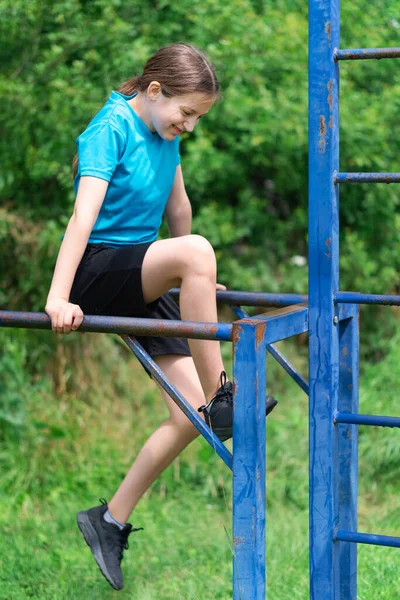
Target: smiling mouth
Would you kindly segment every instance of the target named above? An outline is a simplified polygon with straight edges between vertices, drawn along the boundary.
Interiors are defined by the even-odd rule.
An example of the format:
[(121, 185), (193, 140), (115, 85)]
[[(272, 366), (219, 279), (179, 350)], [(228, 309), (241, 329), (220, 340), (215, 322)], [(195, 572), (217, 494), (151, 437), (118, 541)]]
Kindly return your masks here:
[(173, 128), (180, 134), (184, 131), (180, 129), (177, 127), (177, 126), (173, 125)]

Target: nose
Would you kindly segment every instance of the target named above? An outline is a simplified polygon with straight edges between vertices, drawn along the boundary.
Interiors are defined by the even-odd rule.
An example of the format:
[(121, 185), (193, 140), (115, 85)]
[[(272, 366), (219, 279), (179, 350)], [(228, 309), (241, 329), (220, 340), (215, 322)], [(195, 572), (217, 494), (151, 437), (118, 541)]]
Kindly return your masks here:
[(186, 119), (184, 123), (185, 130), (188, 132), (192, 132), (194, 129), (197, 123), (197, 118), (194, 116)]

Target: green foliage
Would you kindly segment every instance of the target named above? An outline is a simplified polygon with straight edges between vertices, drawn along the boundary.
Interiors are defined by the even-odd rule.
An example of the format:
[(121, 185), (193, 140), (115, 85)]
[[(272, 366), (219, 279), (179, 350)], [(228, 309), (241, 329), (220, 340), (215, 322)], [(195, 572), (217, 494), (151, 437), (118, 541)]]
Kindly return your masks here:
[[(12, 355), (14, 347), (14, 366), (2, 362), (0, 373), (11, 367), (15, 382), (27, 384), (29, 392), (23, 397), (25, 418), (18, 437), (8, 434), (1, 438), (0, 467), (2, 474), (0, 499), (0, 596), (14, 600), (29, 598), (60, 600), (82, 597), (100, 600), (114, 594), (99, 572), (76, 528), (75, 512), (98, 502), (97, 497), (110, 498), (146, 438), (167, 413), (153, 383), (134, 359), (122, 360), (127, 351), (108, 336), (85, 334), (79, 342), (63, 341), (64, 347), (79, 344), (87, 370), (82, 372), (76, 364), (63, 393), (55, 397), (43, 374), (35, 378), (36, 394), (26, 374), (27, 355), (18, 360), (20, 339), (0, 339)], [(143, 526), (145, 530), (132, 537), (123, 562), (126, 585), (121, 598), (228, 600), (231, 596), (231, 506), (231, 473), (204, 440), (196, 440), (162, 476), (140, 502), (131, 519), (135, 527)], [(279, 405), (267, 420), (267, 549), (268, 595), (281, 600), (308, 598), (308, 399), (273, 360), (268, 359), (270, 389), (279, 397)], [(395, 432), (360, 427), (359, 530), (390, 535), (400, 535), (400, 513), (398, 507), (399, 449)], [(365, 371), (361, 378), (360, 411), (370, 413), (396, 414), (399, 337), (397, 333), (384, 360)], [(390, 600), (396, 597), (399, 581), (396, 552), (393, 548), (359, 548), (359, 599)], [(280, 348), (302, 373), (306, 371), (306, 352), (300, 354), (287, 342), (279, 342)], [(108, 377), (102, 379), (101, 391), (95, 381), (101, 377), (100, 354), (107, 354)]]
[[(214, 0), (208, 0), (195, 7), (187, 0), (177, 3), (161, 0), (155, 3), (108, 1), (85, 2), (76, 0), (29, 2), (0, 0), (0, 32), (2, 37), (0, 91), (3, 97), (0, 196), (10, 213), (26, 220), (25, 229), (47, 230), (47, 220), (62, 231), (71, 210), (74, 196), (70, 169), (75, 139), (102, 105), (112, 89), (140, 70), (146, 58), (160, 45), (185, 39), (207, 50), (222, 80), (223, 98), (192, 136), (182, 140), (182, 155), (186, 183), (194, 208), (194, 231), (209, 236), (216, 248), (221, 276), (231, 288), (306, 292), (306, 271), (292, 265), (291, 256), (306, 256), (307, 138), (307, 13), (304, 4), (294, 0), (276, 0), (271, 3), (237, 0), (224, 5)], [(343, 170), (396, 170), (400, 84), (396, 60), (342, 64), (341, 153)], [(341, 207), (342, 227), (342, 289), (390, 293), (398, 290), (399, 198), (394, 186), (362, 186), (343, 186)], [(396, 46), (398, 31), (396, 2), (370, 4), (364, 0), (342, 4), (342, 46)], [(51, 259), (44, 264), (39, 278), (47, 285), (38, 284), (38, 274), (28, 273), (27, 278), (40, 291), (42, 305), (56, 252), (53, 242), (47, 249)], [(20, 296), (19, 286), (26, 278), (25, 267), (17, 263), (13, 279), (13, 294)], [(38, 296), (22, 294), (27, 308), (37, 306)]]

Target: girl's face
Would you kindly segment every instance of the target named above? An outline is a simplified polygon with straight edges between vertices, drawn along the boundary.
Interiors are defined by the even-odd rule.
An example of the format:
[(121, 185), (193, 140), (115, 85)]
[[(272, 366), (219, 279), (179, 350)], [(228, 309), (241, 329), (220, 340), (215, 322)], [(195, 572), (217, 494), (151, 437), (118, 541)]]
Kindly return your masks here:
[(178, 135), (184, 132), (192, 132), (195, 127), (201, 118), (206, 115), (214, 103), (216, 98), (200, 92), (194, 92), (183, 95), (167, 98), (162, 94), (161, 89), (157, 90), (152, 89), (151, 83), (147, 92), (147, 96), (149, 112), (149, 121), (151, 130), (157, 132), (164, 140), (171, 141)]

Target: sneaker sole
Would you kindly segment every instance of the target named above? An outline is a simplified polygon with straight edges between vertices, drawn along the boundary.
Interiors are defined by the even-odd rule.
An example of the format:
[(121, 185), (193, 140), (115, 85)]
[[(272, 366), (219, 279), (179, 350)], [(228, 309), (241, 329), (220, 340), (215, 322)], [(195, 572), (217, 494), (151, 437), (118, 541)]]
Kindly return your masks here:
[(85, 512), (77, 513), (77, 523), (80, 530), (95, 559), (98, 566), (102, 574), (114, 589), (119, 590), (123, 587), (118, 587), (113, 580), (107, 568), (101, 552), (100, 544), (98, 536), (89, 519)]

